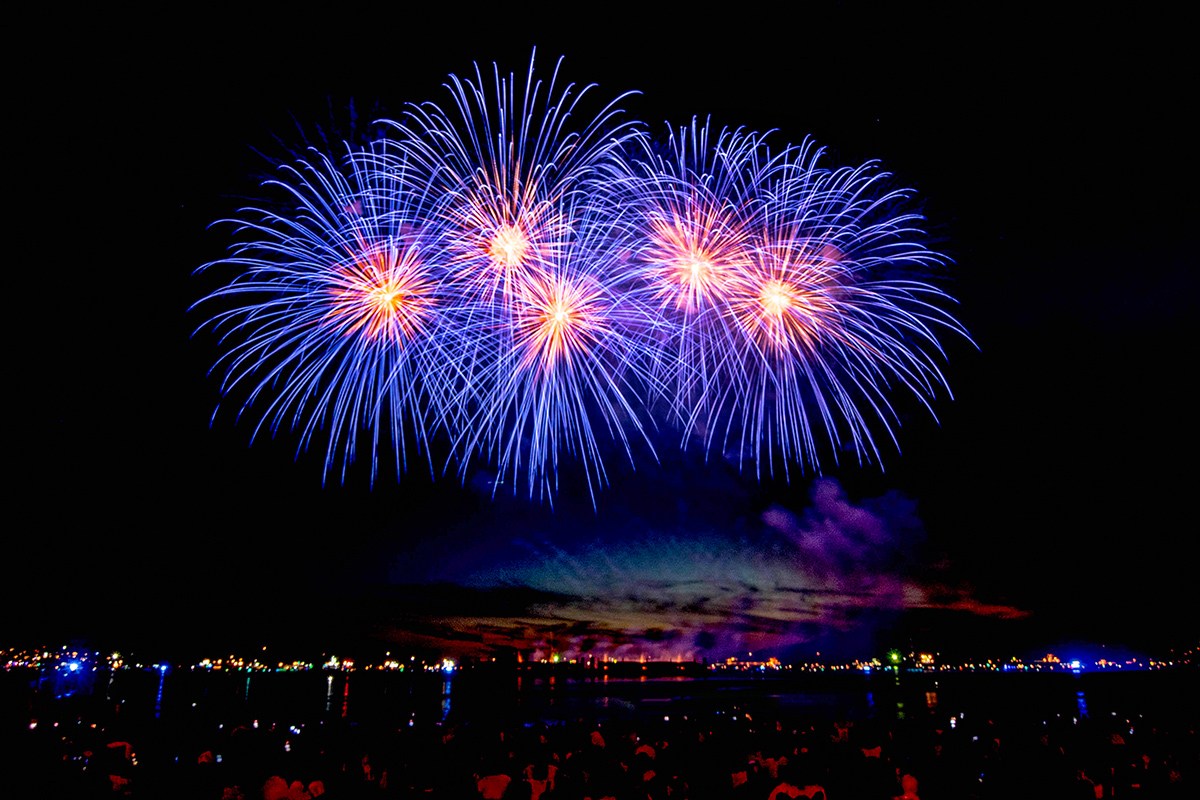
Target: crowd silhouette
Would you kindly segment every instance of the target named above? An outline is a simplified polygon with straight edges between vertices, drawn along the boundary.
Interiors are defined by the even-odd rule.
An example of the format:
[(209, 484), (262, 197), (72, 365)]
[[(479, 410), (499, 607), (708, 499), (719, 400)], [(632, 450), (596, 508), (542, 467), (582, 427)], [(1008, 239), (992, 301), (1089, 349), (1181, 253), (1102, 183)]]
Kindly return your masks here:
[(333, 720), (299, 728), (259, 722), (222, 726), (218, 733), (166, 732), (113, 720), (24, 727), (8, 751), (30, 783), (27, 791), (9, 796), (45, 798), (123, 798), (177, 800), (401, 800), (416, 798), (468, 800), (980, 800), (995, 798), (1142, 798), (1197, 798), (1200, 749), (1194, 717), (1182, 715), (1130, 725), (1128, 720), (1056, 717), (1045, 721), (984, 718), (946, 725), (941, 717), (915, 715), (889, 720), (815, 720), (714, 711), (711, 715), (645, 719), (587, 718), (513, 724), (502, 720), (404, 722), (398, 726)]

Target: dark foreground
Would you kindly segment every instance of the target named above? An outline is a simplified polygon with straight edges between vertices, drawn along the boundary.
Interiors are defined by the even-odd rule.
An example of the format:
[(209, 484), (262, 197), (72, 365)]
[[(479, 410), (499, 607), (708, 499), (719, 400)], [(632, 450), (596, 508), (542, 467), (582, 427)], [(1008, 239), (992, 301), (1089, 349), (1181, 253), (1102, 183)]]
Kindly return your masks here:
[(1200, 796), (1200, 746), (1194, 674), (1116, 676), (1022, 686), (1025, 675), (972, 680), (887, 678), (855, 684), (756, 681), (581, 684), (475, 682), (463, 678), (373, 685), (322, 679), (323, 704), (305, 705), (310, 688), (302, 688), (288, 704), (277, 691), (274, 704), (251, 706), (251, 680), (234, 683), (246, 696), (231, 704), (218, 683), (207, 679), (153, 691), (139, 704), (140, 689), (91, 691), (82, 696), (48, 696), (45, 690), (8, 693), (5, 735), (9, 797), (62, 798), (163, 798), (167, 800), (255, 800), (450, 798), (501, 800), (667, 800), (825, 798), (829, 800), (879, 799), (964, 800), (991, 798), (1193, 798)]

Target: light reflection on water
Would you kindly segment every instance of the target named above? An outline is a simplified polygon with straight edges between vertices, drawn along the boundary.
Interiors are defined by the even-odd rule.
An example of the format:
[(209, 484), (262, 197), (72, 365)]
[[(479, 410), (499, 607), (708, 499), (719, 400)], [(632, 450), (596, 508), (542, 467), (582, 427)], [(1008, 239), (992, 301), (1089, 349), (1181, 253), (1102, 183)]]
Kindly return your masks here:
[(158, 720), (161, 716), (163, 695), (167, 671), (167, 667), (161, 667), (158, 671), (158, 685), (155, 695), (154, 718)]
[(5, 707), (46, 719), (118, 712), (126, 719), (161, 720), (169, 724), (239, 724), (261, 719), (293, 724), (326, 721), (451, 724), (461, 719), (501, 719), (507, 722), (567, 722), (581, 718), (617, 719), (698, 717), (707, 714), (802, 718), (815, 721), (860, 720), (896, 721), (934, 719), (952, 726), (966, 719), (1013, 715), (1073, 721), (1100, 714), (1132, 719), (1187, 707), (1184, 676), (1161, 672), (1120, 675), (917, 675), (829, 678), (799, 675), (783, 679), (730, 679), (722, 677), (658, 679), (608, 679), (536, 678), (514, 674), (480, 677), (461, 670), (451, 674), (306, 672), (288, 673), (220, 673), (199, 671), (127, 669), (86, 675), (55, 673), (5, 683), (5, 690), (25, 697), (5, 697)]

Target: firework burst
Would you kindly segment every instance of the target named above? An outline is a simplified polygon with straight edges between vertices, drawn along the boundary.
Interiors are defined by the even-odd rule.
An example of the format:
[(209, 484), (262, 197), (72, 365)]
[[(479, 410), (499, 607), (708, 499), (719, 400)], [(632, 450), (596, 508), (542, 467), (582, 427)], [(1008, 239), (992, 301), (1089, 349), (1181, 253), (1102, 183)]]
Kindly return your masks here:
[(561, 82), (558, 61), (547, 83), (537, 76), (532, 57), (524, 79), (494, 69), (490, 85), (477, 65), (473, 81), (450, 76), (450, 104), (412, 104), (401, 118), (384, 122), (393, 129), (386, 144), (396, 160), (418, 168), (407, 174), (413, 190), (438, 199), (430, 211), (440, 232), (446, 290), (455, 300), (448, 317), (463, 336), (454, 406), (463, 424), (455, 435), (455, 454), (464, 469), (481, 452), (495, 464), (502, 483), (520, 485), (523, 474), (531, 493), (553, 488), (561, 453), (570, 453), (581, 461), (590, 492), (605, 480), (599, 430), (629, 449), (629, 437), (642, 431), (635, 395), (624, 380), (642, 364), (636, 349), (647, 316), (636, 311), (636, 295), (617, 292), (609, 276), (623, 246), (618, 211), (591, 190), (625, 171), (624, 145), (640, 136), (637, 122), (624, 120), (618, 104), (627, 94), (588, 110), (595, 87)]
[(568, 454), (582, 465), (589, 492), (606, 483), (604, 457), (608, 443), (616, 443), (632, 461), (635, 443), (654, 451), (647, 434), (651, 421), (646, 398), (659, 395), (651, 366), (662, 328), (646, 293), (624, 283), (623, 263), (629, 254), (628, 233), (608, 214), (592, 215), (569, 208), (564, 214), (575, 221), (574, 231), (553, 262), (547, 262), (536, 276), (529, 276), (499, 310), (490, 305), (482, 314), (465, 303), (459, 311), (459, 328), (476, 344), (470, 390), (464, 393), (466, 426), (458, 442), (463, 468), (474, 454), (483, 454), (496, 465), (502, 479), (552, 497), (556, 489), (560, 457)]
[(664, 324), (656, 365), (668, 413), (682, 426), (684, 443), (694, 436), (708, 437), (730, 401), (730, 393), (739, 383), (736, 343), (739, 334), (728, 311), (731, 294), (754, 260), (755, 239), (765, 221), (762, 188), (775, 166), (762, 135), (741, 129), (722, 129), (714, 139), (707, 125), (694, 120), (690, 127), (671, 132), (664, 144), (642, 138), (642, 148), (631, 155), (631, 178), (618, 184), (622, 196), (617, 202), (629, 207), (633, 225), (638, 229), (629, 266), (634, 282), (646, 287), (654, 299)]
[[(715, 132), (697, 120), (656, 142), (618, 108), (629, 92), (586, 112), (595, 87), (561, 82), (557, 62), (548, 83), (537, 77), (532, 57), (523, 79), (494, 70), (489, 82), (477, 65), (469, 81), (450, 76), (450, 104), (415, 103), (399, 118), (378, 120), (379, 138), (337, 160), (317, 153), (284, 165), (263, 187), (279, 198), (235, 214), (233, 254), (201, 269), (233, 269), (234, 277), (201, 300), (221, 344), (222, 397), (259, 415), (253, 433), (296, 431), (301, 451), (323, 437), (325, 473), (344, 478), (366, 440), (374, 483), (382, 453), (390, 449), (398, 476), (407, 469), (409, 448), (422, 452), (431, 473), (454, 470), (465, 480), (472, 466), (487, 464), (501, 484), (553, 498), (566, 459), (581, 467), (591, 499), (606, 482), (610, 445), (633, 463), (641, 446), (654, 458), (653, 430), (675, 427), (682, 440), (753, 461), (758, 475), (799, 468), (816, 472), (849, 449), (861, 464), (882, 461), (882, 440), (897, 445), (894, 392), (912, 394), (929, 411), (946, 386), (941, 335), (967, 335), (948, 310), (951, 300), (929, 277), (950, 261), (927, 247), (908, 190), (888, 188), (890, 176), (871, 161), (857, 168), (826, 167), (823, 152), (809, 140), (774, 150), (767, 133), (728, 128)], [(448, 445), (444, 463), (430, 455), (435, 437)]]
[(206, 321), (228, 349), (213, 368), (223, 373), (222, 397), (240, 397), (239, 418), (253, 406), (264, 406), (251, 438), (285, 429), (299, 432), (299, 450), (307, 449), (317, 436), (325, 437), (325, 475), (337, 470), (343, 480), (366, 434), (374, 482), (381, 448), (391, 446), (398, 475), (406, 469), (408, 442), (421, 448), (444, 423), (446, 383), (452, 381), (452, 361), (444, 355), (454, 341), (453, 332), (442, 330), (438, 320), (448, 301), (440, 287), (440, 270), (418, 197), (400, 190), (393, 173), (377, 170), (370, 151), (349, 151), (339, 163), (321, 154), (279, 168), (282, 176), (263, 185), (280, 196), (271, 207), (243, 207), (239, 216), (217, 222), (234, 226), (237, 240), (230, 255), (201, 269), (234, 268), (234, 278), (199, 301), (210, 312)]
[(416, 189), (442, 198), (433, 213), (445, 227), (448, 268), (457, 292), (468, 300), (507, 303), (519, 298), (527, 281), (542, 281), (560, 258), (568, 240), (574, 238), (575, 219), (562, 213), (564, 202), (579, 211), (595, 214), (570, 197), (605, 175), (618, 174), (625, 169), (624, 146), (641, 135), (638, 122), (625, 119), (618, 104), (633, 92), (628, 92), (592, 110), (588, 102), (594, 97), (596, 86), (562, 82), (560, 57), (547, 83), (537, 75), (533, 57), (523, 79), (494, 67), (490, 85), (477, 64), (473, 80), (450, 76), (450, 104), (412, 103), (398, 119), (383, 122), (393, 130), (389, 142), (402, 161), (418, 168), (410, 173)]
[[(819, 473), (823, 459), (837, 460), (839, 452), (852, 449), (860, 463), (880, 461), (879, 432), (894, 442), (899, 418), (888, 397), (903, 388), (932, 412), (931, 400), (948, 387), (937, 364), (945, 357), (938, 340), (942, 332), (966, 333), (946, 310), (950, 298), (932, 284), (911, 278), (948, 263), (946, 258), (924, 246), (919, 215), (902, 210), (912, 192), (885, 188), (890, 176), (871, 162), (854, 169), (823, 167), (823, 152), (809, 140), (771, 155), (765, 137), (723, 132), (712, 151), (714, 162), (696, 165), (699, 148), (676, 150), (678, 158), (646, 162), (641, 192), (646, 246), (639, 250), (646, 280), (659, 283), (674, 309), (676, 399), (686, 433), (701, 432), (706, 447), (733, 447), (740, 459), (753, 459), (759, 474), (795, 464)], [(677, 141), (705, 142), (694, 122), (691, 136)], [(686, 232), (686, 237), (663, 237), (662, 230)], [(663, 192), (664, 179), (679, 189)]]

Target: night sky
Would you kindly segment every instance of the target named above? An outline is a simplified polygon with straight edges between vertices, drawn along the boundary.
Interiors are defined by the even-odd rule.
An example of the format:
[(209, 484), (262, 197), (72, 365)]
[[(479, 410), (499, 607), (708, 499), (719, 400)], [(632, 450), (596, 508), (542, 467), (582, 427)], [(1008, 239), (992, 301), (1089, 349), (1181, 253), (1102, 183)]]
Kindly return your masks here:
[[(369, 644), (404, 652), (644, 655), (717, 659), (731, 655), (873, 657), (892, 645), (959, 653), (1038, 655), (1081, 645), (1154, 654), (1199, 642), (1195, 602), (1195, 126), (1186, 120), (1197, 74), (1178, 47), (1181, 20), (1009, 16), (986, 19), (837, 3), (794, 11), (786, 18), (591, 12), (587, 26), (554, 17), (471, 21), (468, 14), (252, 20), (200, 9), (193, 19), (140, 31), (124, 18), (62, 19), (42, 33), (62, 70), (31, 60), (10, 103), (8, 175), (18, 175), (10, 270), (20, 276), (9, 324), (10, 509), (0, 639), (47, 644), (76, 640), (127, 647), (228, 648), (297, 643), (324, 650)], [(399, 481), (353, 469), (345, 484), (321, 485), (320, 452), (296, 456), (294, 437), (249, 442), (250, 426), (216, 409), (215, 343), (188, 309), (209, 286), (194, 271), (227, 251), (226, 230), (208, 226), (256, 193), (273, 157), (352, 133), (412, 102), (446, 102), (445, 78), (492, 68), (523, 74), (535, 46), (539, 73), (562, 56), (563, 75), (608, 96), (637, 91), (622, 105), (654, 134), (710, 116), (715, 125), (770, 130), (781, 144), (811, 136), (842, 166), (874, 159), (916, 193), (936, 247), (953, 259), (947, 287), (975, 344), (947, 339), (949, 397), (899, 428), (900, 452), (885, 450), (883, 468), (849, 463), (787, 481), (760, 479), (719, 457), (661, 447), (659, 464), (610, 459), (610, 483), (593, 503), (569, 478), (552, 504), (506, 493), (494, 498), (486, 464), (467, 475), (430, 478), (417, 464)]]

